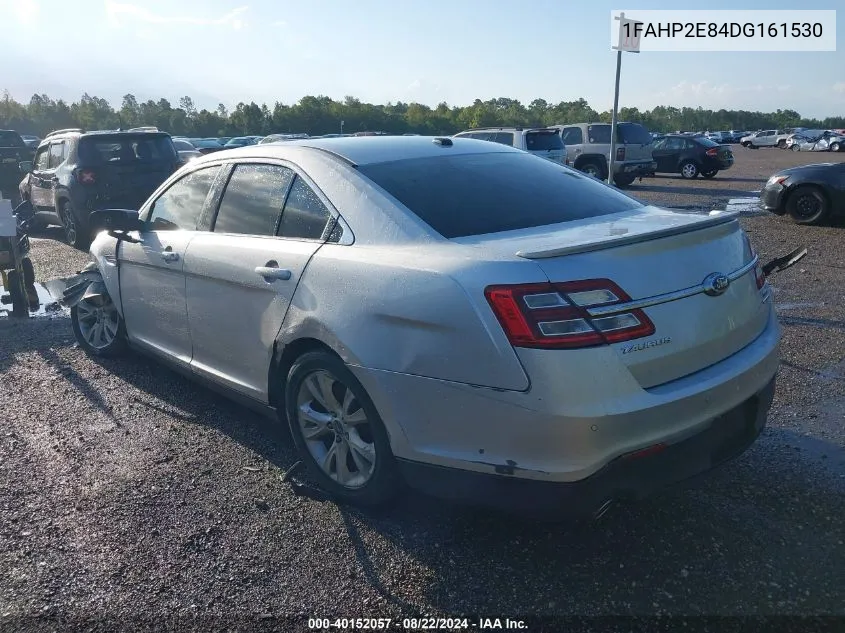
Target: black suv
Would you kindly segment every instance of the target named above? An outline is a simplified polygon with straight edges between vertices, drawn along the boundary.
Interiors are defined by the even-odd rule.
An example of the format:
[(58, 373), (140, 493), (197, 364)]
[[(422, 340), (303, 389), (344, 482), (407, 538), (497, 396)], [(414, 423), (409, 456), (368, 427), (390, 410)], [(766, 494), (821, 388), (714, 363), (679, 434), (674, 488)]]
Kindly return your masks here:
[(162, 132), (118, 132), (114, 131), (84, 132), (78, 129), (58, 130), (47, 135), (39, 145), (29, 172), (20, 184), (20, 197), (30, 200), (36, 213), (30, 225), (33, 229), (51, 224), (58, 224), (64, 227), (68, 243), (80, 249), (87, 248), (92, 236), (88, 218), (91, 211), (107, 208), (137, 209), (181, 163), (170, 135)]
[(21, 173), (19, 165), (23, 162), (31, 160), (32, 152), (26, 145), (23, 139), (15, 130), (0, 130), (0, 198), (4, 197), (12, 200), (14, 206), (16, 202), (17, 188)]

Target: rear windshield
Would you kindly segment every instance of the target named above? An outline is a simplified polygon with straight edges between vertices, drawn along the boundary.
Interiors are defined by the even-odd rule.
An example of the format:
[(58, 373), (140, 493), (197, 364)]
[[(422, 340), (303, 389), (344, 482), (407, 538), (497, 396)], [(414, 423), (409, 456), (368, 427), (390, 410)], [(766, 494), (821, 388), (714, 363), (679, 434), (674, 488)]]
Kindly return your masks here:
[(0, 131), (0, 147), (26, 147), (21, 137), (15, 131)]
[(454, 238), (536, 227), (611, 214), (640, 207), (640, 203), (589, 177), (537, 156), (526, 153), (502, 152), (419, 158), (359, 166), (359, 171), (393, 196), (445, 238)]
[(560, 150), (564, 147), (563, 142), (557, 130), (546, 131), (526, 132), (526, 147), (528, 151), (537, 151)]
[(617, 125), (618, 133), (618, 140), (625, 144), (648, 144), (652, 142), (651, 135), (645, 127), (636, 123), (620, 123)]
[(93, 164), (108, 164), (173, 162), (176, 158), (176, 151), (169, 136), (157, 136), (141, 135), (135, 136), (127, 134), (119, 136), (100, 136), (83, 138), (79, 143), (79, 157), (82, 162)]
[(176, 157), (172, 139), (168, 136), (132, 135), (110, 136), (99, 136), (83, 138), (80, 142), (79, 153), (81, 161), (92, 164), (105, 164), (144, 162), (173, 162)]
[(173, 140), (173, 143), (177, 150), (182, 151), (186, 151), (195, 150), (195, 148), (190, 142), (183, 140)]

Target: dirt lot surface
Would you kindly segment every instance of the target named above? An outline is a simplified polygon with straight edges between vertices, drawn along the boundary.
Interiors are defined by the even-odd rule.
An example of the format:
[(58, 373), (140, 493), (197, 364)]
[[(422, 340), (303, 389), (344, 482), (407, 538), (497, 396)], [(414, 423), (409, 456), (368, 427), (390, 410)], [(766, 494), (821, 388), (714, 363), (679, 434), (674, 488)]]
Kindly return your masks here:
[[(422, 615), (509, 617), (540, 615), (845, 615), (845, 241), (845, 226), (799, 227), (782, 218), (751, 213), (742, 220), (764, 261), (804, 244), (811, 252), (799, 265), (771, 279), (783, 329), (782, 366), (768, 429), (748, 452), (689, 490), (675, 490), (634, 506), (616, 507), (595, 527), (573, 529), (456, 507), (409, 493), (390, 512), (364, 512), (296, 496), (280, 477), (296, 460), (282, 428), (142, 357), (94, 362), (75, 345), (68, 317), (62, 315), (16, 323), (0, 317), (0, 480), (0, 630), (131, 630), (143, 627), (189, 630), (308, 630), (303, 617), (400, 617)], [(631, 188), (632, 195), (667, 206), (710, 209), (759, 189), (771, 173), (786, 165), (845, 157), (736, 148), (737, 166), (710, 181), (660, 177)], [(41, 281), (70, 274), (88, 258), (60, 243), (54, 230), (33, 242), (33, 257)]]

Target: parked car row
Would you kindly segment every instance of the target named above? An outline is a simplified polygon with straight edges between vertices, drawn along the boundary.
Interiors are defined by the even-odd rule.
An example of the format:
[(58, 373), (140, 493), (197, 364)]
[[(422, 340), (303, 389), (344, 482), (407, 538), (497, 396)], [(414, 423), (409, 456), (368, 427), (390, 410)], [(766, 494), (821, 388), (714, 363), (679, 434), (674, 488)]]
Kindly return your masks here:
[[(699, 174), (706, 178), (714, 178), (718, 172), (732, 167), (735, 160), (730, 146), (713, 141), (702, 135), (679, 134), (653, 135), (640, 123), (620, 122), (617, 127), (613, 182), (620, 187), (629, 186), (636, 179), (660, 173), (676, 173), (687, 179), (696, 178)], [(486, 128), (469, 130), (456, 134), (453, 138), (472, 138), (509, 145), (573, 167), (598, 179), (606, 180), (610, 171), (611, 135), (611, 123), (578, 123), (545, 128)], [(561, 136), (559, 140), (555, 138), (555, 132)]]

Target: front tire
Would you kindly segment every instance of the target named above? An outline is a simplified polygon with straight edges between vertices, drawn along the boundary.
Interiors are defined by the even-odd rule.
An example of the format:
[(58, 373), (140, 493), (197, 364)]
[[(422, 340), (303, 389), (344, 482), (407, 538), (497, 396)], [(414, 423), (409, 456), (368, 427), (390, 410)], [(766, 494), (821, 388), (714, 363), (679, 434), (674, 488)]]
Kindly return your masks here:
[(833, 142), (835, 143), (831, 143), (830, 148), (829, 146), (830, 151), (834, 152), (838, 152), (841, 151), (842, 147), (840, 143), (838, 142)]
[(618, 188), (624, 188), (629, 186), (635, 181), (636, 177), (635, 175), (627, 174), (620, 174), (614, 176), (614, 182)]
[(786, 141), (782, 139), (778, 141), (777, 146), (780, 149), (785, 149), (786, 145)]
[(694, 162), (690, 161), (686, 161), (680, 165), (680, 173), (682, 178), (690, 180), (694, 179), (698, 176), (699, 172), (699, 168)]
[(365, 389), (341, 360), (327, 351), (313, 351), (304, 354), (295, 361), (288, 374), (285, 389), (285, 406), (292, 437), (300, 454), (320, 486), (340, 501), (365, 506), (379, 506), (395, 498), (401, 482), (390, 446), (389, 437), (381, 419)]
[(800, 225), (815, 225), (820, 224), (826, 219), (829, 212), (829, 203), (824, 193), (820, 188), (810, 185), (806, 185), (796, 188), (788, 197), (786, 207), (787, 211), (793, 220)]
[(799, 144), (795, 143), (791, 145), (791, 151), (800, 151), (800, 147)]
[(708, 170), (710, 171), (702, 172), (702, 176), (707, 179), (711, 179), (716, 176), (719, 170)]
[(100, 357), (115, 357), (124, 353), (126, 349), (126, 341), (124, 321), (109, 297), (101, 298), (84, 299), (71, 308), (71, 318), (73, 331), (76, 339), (79, 344), (87, 354)]

